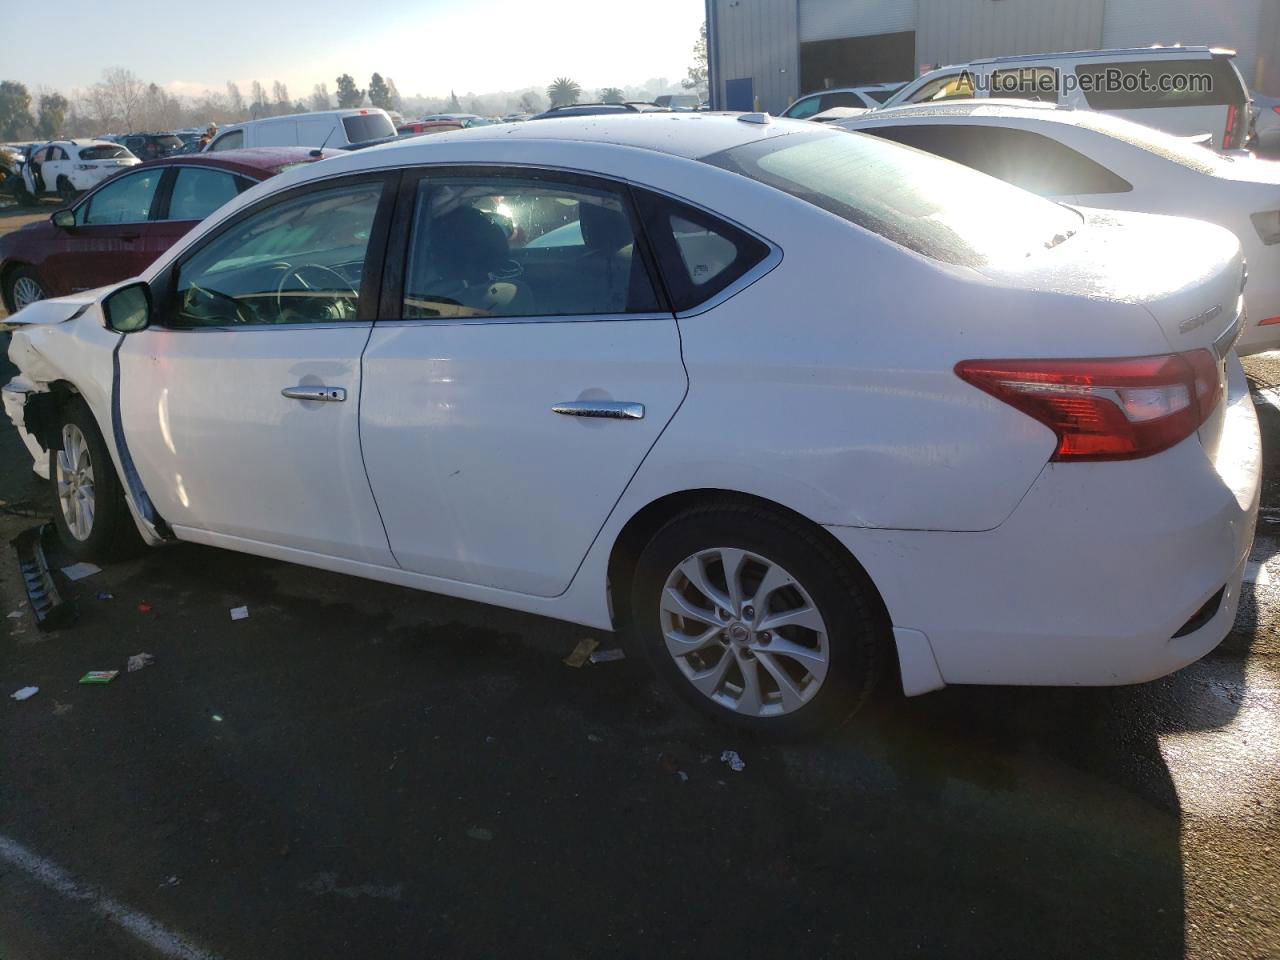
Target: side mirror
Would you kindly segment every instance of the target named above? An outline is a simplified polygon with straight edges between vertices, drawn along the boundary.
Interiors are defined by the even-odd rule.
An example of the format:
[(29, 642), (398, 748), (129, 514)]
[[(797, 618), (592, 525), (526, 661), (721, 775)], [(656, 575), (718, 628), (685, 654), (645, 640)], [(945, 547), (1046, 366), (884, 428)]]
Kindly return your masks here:
[(101, 304), (107, 328), (113, 331), (126, 334), (144, 330), (150, 325), (152, 304), (150, 288), (146, 282), (137, 282), (120, 288), (111, 293)]
[(69, 228), (73, 228), (76, 224), (74, 212), (69, 209), (64, 209), (55, 212), (51, 218), (53, 224), (57, 227), (65, 229)]

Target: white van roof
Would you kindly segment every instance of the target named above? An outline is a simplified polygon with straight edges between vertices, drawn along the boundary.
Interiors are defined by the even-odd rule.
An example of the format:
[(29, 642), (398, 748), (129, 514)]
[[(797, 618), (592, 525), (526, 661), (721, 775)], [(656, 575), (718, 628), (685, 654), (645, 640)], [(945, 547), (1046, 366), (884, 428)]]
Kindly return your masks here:
[(387, 114), (384, 109), (373, 107), (363, 107), (361, 108), (349, 108), (299, 113), (266, 117), (227, 125), (218, 129), (219, 135), (231, 130), (239, 129), (256, 124), (267, 124), (273, 122), (295, 121), (304, 118), (332, 117), (337, 118), (352, 116), (375, 114)]

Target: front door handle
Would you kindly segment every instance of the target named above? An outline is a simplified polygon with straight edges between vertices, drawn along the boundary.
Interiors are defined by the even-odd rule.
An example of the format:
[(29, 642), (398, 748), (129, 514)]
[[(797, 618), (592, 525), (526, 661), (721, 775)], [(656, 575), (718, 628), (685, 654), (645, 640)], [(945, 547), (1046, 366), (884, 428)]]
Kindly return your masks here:
[(644, 418), (645, 408), (643, 404), (631, 402), (597, 401), (573, 401), (559, 403), (551, 407), (554, 413), (568, 416), (636, 420)]
[(280, 395), (292, 399), (326, 402), (341, 402), (346, 400), (346, 390), (340, 387), (318, 386), (305, 386), (302, 385), (283, 389)]

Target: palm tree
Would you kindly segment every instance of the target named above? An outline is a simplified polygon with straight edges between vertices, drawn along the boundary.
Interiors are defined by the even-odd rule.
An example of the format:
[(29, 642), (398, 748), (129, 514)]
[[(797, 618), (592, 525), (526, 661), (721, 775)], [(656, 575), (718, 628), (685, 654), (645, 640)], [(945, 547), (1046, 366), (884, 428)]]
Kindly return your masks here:
[(600, 89), (599, 95), (602, 102), (607, 103), (622, 103), (624, 100), (624, 92), (621, 88), (613, 87), (608, 87)]
[(568, 78), (562, 77), (556, 79), (547, 89), (547, 95), (552, 107), (574, 104), (578, 102), (581, 91), (580, 85)]

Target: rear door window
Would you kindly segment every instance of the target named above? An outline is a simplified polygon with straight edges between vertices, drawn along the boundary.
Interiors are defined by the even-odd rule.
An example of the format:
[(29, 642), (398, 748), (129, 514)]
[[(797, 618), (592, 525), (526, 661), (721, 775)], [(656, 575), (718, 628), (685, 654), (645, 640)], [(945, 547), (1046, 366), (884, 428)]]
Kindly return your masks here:
[(208, 149), (211, 151), (220, 151), (238, 149), (244, 146), (244, 134), (243, 130), (235, 130), (222, 135), (215, 140), (213, 142)]
[(177, 221), (190, 220), (202, 220), (241, 192), (243, 188), (240, 179), (224, 171), (194, 167), (179, 167), (176, 173), (169, 204), (168, 219)]
[(770, 248), (763, 241), (708, 213), (670, 198), (642, 191), (638, 195), (647, 233), (654, 247), (674, 309), (678, 312), (694, 309), (725, 290), (769, 256)]
[(812, 116), (821, 111), (821, 96), (811, 96), (799, 100), (786, 110), (783, 115), (788, 118), (803, 119)]
[(1243, 105), (1249, 98), (1238, 72), (1228, 59), (1216, 57), (1210, 59), (1189, 59), (1162, 62), (1150, 60), (1079, 64), (1074, 68), (1081, 90), (1090, 108), (1097, 110), (1112, 110)]
[(1056, 197), (1127, 192), (1133, 190), (1130, 183), (1099, 163), (1054, 139), (1028, 130), (971, 124), (919, 124), (902, 126), (870, 128), (866, 132), (949, 159), (1042, 196)]

